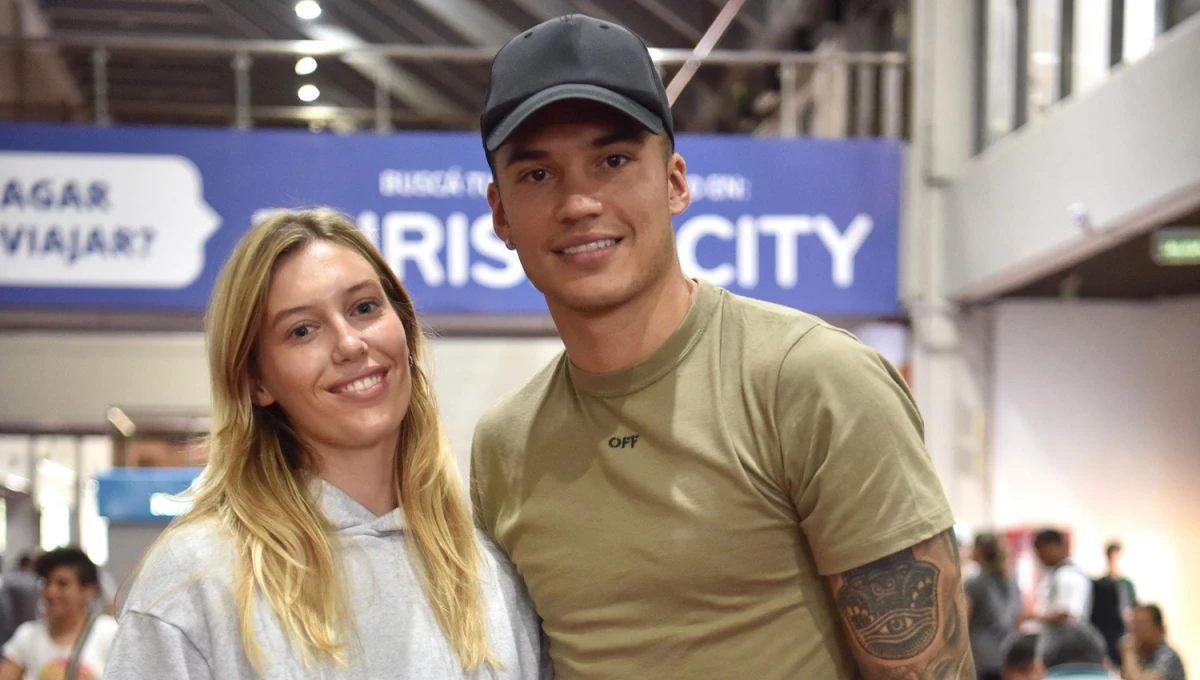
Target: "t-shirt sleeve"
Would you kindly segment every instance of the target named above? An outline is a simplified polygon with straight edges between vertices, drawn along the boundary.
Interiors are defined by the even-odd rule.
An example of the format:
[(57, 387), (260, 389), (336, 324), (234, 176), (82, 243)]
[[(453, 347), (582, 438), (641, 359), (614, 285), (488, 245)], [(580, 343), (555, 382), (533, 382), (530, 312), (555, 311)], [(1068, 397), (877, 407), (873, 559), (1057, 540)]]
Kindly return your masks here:
[(28, 669), (31, 663), (33, 652), (32, 648), (35, 643), (34, 637), (36, 633), (36, 622), (28, 622), (18, 627), (8, 642), (4, 644), (2, 651), (2, 657), (24, 668)]
[(488, 486), (490, 473), (486, 468), (489, 463), (487, 416), (477, 424), (473, 435), (469, 473), (469, 485), (470, 497), (475, 524), (489, 537), (494, 536), (491, 517), (492, 513), (489, 504), (489, 491)]
[(786, 483), (821, 575), (833, 575), (875, 561), (935, 536), (953, 525), (953, 517), (942, 487), (923, 442), (923, 422), (900, 373), (881, 356), (846, 332), (827, 326), (816, 326), (799, 338), (787, 352), (780, 367), (774, 409)]
[(144, 678), (167, 678), (182, 680), (212, 680), (213, 676), (207, 662), (194, 644), (179, 628), (151, 615), (137, 612), (128, 612), (122, 618), (103, 676), (103, 680), (140, 680)]
[(95, 623), (88, 645), (88, 652), (96, 657), (100, 662), (101, 666), (106, 666), (119, 627), (115, 619), (106, 615), (100, 617)]
[(514, 566), (497, 546), (483, 537), (482, 546), (495, 562), (497, 577), (510, 619), (517, 656), (520, 667), (518, 676), (538, 680), (552, 680), (555, 675), (549, 653), (549, 642), (542, 629), (542, 624), (523, 580)]
[(37, 660), (37, 646), (38, 626), (42, 626), (38, 621), (27, 621), (17, 627), (17, 630), (4, 646), (3, 657), (28, 671)]

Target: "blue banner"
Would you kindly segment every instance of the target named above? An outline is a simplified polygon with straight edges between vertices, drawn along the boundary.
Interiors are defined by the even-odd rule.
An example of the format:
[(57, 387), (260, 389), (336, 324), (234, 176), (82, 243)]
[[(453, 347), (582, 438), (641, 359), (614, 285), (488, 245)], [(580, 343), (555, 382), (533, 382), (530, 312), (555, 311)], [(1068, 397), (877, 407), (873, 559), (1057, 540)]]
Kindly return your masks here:
[[(268, 209), (329, 205), (350, 215), (373, 238), (424, 314), (544, 315), (545, 301), (524, 276), (516, 256), (494, 236), (485, 195), (490, 176), (478, 136), (470, 133), (320, 134), (293, 131), (87, 127), (0, 124), (0, 308), (199, 311), (206, 307), (217, 273), (242, 233)], [(879, 140), (827, 141), (680, 135), (677, 147), (687, 162), (693, 204), (675, 223), (681, 261), (687, 273), (748, 296), (831, 316), (887, 316), (899, 312), (897, 288), (900, 144)]]
[(113, 523), (166, 523), (190, 508), (190, 499), (181, 496), (201, 473), (201, 468), (114, 468), (108, 472), (96, 476), (97, 486), (97, 499), (99, 514)]

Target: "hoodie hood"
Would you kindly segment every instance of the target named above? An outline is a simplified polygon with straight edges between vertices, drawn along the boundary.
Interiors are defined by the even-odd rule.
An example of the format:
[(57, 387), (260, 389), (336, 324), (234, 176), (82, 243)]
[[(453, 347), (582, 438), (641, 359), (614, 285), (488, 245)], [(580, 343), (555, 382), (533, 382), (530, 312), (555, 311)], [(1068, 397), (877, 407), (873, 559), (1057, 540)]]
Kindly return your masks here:
[(330, 523), (338, 535), (345, 536), (365, 535), (370, 536), (382, 536), (402, 532), (405, 527), (403, 510), (398, 507), (384, 515), (377, 516), (335, 486), (320, 478), (315, 478), (309, 481), (308, 486), (320, 510)]

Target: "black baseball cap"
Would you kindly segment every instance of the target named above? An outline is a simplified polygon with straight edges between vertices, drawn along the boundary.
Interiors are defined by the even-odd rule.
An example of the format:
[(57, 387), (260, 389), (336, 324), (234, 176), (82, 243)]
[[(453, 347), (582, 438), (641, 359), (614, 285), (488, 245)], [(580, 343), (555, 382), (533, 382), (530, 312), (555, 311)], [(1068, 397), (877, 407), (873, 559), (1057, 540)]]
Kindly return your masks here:
[(646, 46), (634, 33), (619, 25), (578, 14), (551, 19), (519, 34), (502, 47), (494, 57), (481, 120), (482, 137), (486, 151), (495, 151), (532, 115), (547, 105), (568, 99), (585, 99), (605, 104), (627, 115), (653, 133), (674, 136), (671, 112), (664, 87)]

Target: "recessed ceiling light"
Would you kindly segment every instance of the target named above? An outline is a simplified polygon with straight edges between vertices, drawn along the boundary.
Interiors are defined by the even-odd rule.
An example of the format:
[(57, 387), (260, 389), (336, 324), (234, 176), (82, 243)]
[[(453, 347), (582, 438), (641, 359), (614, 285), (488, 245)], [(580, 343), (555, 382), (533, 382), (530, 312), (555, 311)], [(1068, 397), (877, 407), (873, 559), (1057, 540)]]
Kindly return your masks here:
[(311, 102), (316, 100), (320, 95), (320, 91), (315, 85), (309, 84), (304, 84), (298, 90), (297, 95), (299, 99), (305, 102)]
[(302, 19), (309, 20), (315, 19), (321, 15), (322, 9), (320, 5), (314, 0), (301, 0), (295, 6), (295, 11), (298, 17)]
[(313, 73), (317, 68), (317, 62), (312, 56), (306, 56), (297, 60), (295, 67), (295, 72), (300, 75), (307, 75)]

